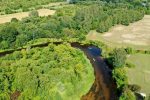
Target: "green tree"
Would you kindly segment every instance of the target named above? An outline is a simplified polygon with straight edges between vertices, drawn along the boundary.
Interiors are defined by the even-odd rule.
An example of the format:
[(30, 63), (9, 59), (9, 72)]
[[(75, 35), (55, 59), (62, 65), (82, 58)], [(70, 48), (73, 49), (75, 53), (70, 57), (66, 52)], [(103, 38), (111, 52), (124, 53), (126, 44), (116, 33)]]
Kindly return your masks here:
[(126, 74), (126, 71), (122, 68), (115, 68), (112, 73), (113, 73), (113, 77), (116, 81), (117, 87), (120, 91), (121, 90), (127, 85), (128, 81)]
[(111, 55), (110, 54), (111, 58), (111, 62), (113, 66), (114, 67), (123, 67), (125, 63), (126, 59), (126, 51), (122, 48), (118, 48), (120, 49), (114, 49)]
[(15, 25), (15, 24), (16, 23), (12, 24), (5, 25), (1, 31), (2, 33), (2, 39), (5, 40), (10, 43), (14, 42), (16, 40), (16, 36), (19, 34), (17, 29)]
[(17, 35), (16, 43), (16, 47), (20, 47), (24, 46), (27, 42), (28, 41), (27, 38), (28, 38), (27, 35), (22, 34), (18, 36)]

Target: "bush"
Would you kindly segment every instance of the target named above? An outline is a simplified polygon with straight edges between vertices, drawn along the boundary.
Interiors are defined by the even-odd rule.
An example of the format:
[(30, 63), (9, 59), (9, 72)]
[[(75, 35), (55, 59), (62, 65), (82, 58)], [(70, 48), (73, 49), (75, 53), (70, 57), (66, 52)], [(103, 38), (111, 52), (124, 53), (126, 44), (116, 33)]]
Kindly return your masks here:
[(134, 94), (131, 90), (128, 89), (124, 91), (120, 97), (119, 100), (136, 100), (136, 98)]
[(14, 12), (9, 8), (6, 8), (5, 11), (6, 14), (10, 14)]
[(135, 65), (129, 62), (126, 62), (126, 67), (130, 68), (134, 68), (135, 66)]
[(128, 47), (124, 50), (128, 53), (126, 54), (133, 54), (133, 49), (131, 47)]
[(139, 92), (141, 89), (142, 88), (138, 85), (134, 84), (130, 85), (128, 85), (128, 87), (131, 91), (135, 92)]
[(11, 22), (18, 22), (18, 19), (17, 18), (13, 18), (12, 17)]
[(36, 10), (34, 10), (29, 13), (29, 17), (38, 17), (39, 15), (38, 11)]

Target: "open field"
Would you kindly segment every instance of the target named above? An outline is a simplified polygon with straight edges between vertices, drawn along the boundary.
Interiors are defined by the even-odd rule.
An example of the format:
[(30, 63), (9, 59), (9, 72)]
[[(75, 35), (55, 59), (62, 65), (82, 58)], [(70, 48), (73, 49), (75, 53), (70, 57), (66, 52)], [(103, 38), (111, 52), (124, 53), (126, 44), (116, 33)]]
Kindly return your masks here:
[[(28, 17), (29, 13), (30, 12), (19, 12), (21, 13), (17, 13), (5, 15), (0, 15), (0, 24), (8, 22), (10, 22), (12, 18), (16, 18), (20, 20), (23, 18)], [(55, 10), (44, 9), (43, 9), (36, 10), (39, 12), (39, 16), (46, 16), (55, 14)]]
[(136, 84), (140, 85), (142, 89), (141, 88), (141, 92), (146, 93), (147, 96), (150, 95), (150, 55), (142, 54), (136, 54), (129, 56), (128, 61), (134, 64), (135, 64), (136, 67), (134, 68), (127, 68), (127, 74), (129, 79), (129, 83), (132, 84)]
[(150, 49), (150, 15), (145, 15), (145, 17), (141, 20), (137, 22), (133, 23), (128, 26), (118, 25), (112, 28), (109, 32), (103, 33), (97, 33), (96, 31), (92, 31), (87, 35), (87, 39), (92, 40), (98, 40), (106, 42), (106, 43), (116, 47), (117, 46), (131, 46), (136, 48), (145, 49)]

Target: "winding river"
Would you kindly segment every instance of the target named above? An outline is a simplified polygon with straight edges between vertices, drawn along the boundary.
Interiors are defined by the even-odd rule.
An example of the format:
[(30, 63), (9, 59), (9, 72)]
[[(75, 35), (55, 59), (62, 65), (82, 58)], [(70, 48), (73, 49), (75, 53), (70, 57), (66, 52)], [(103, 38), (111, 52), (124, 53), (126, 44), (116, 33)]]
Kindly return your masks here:
[(91, 45), (82, 45), (79, 43), (71, 43), (71, 46), (77, 48), (78, 48), (83, 51), (85, 52), (83, 53), (85, 53), (87, 57), (90, 61), (94, 69), (95, 79), (95, 80), (91, 88), (88, 93), (83, 96), (82, 96), (81, 100), (117, 100), (117, 97), (115, 93), (116, 86), (113, 84), (115, 84), (112, 79), (111, 75), (111, 71), (106, 64), (103, 58), (100, 57), (101, 53), (102, 50), (99, 48), (95, 46)]
[[(115, 84), (112, 79), (111, 75), (111, 71), (106, 64), (104, 60), (100, 55), (101, 55), (101, 51), (102, 51), (101, 49), (93, 45), (81, 45), (81, 44), (77, 42), (73, 42), (71, 43), (70, 43), (72, 47), (77, 48), (81, 50), (85, 53), (87, 57), (90, 61), (94, 69), (95, 79), (95, 80), (88, 93), (82, 96), (81, 99), (82, 100), (117, 100), (117, 97), (115, 93), (116, 86), (113, 84)], [(9, 51), (2, 52), (0, 53), (0, 57), (2, 56), (6, 56), (4, 55), (12, 53), (15, 51), (17, 50), (9, 50)], [(40, 44), (32, 46), (31, 47), (31, 48), (36, 47), (43, 47), (48, 46), (49, 42), (48, 43)], [(63, 42), (54, 42), (54, 44), (60, 44)], [(19, 51), (23, 49), (26, 49), (24, 48), (20, 49), (17, 49), (18, 52)]]

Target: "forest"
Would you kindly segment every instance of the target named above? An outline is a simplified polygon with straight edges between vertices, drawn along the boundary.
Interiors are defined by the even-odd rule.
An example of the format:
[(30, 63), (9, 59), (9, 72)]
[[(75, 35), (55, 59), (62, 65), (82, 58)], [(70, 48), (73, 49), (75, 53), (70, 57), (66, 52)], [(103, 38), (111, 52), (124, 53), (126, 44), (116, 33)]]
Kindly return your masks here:
[[(117, 24), (129, 25), (129, 24), (139, 20), (143, 18), (144, 14), (144, 10), (138, 9), (132, 10), (134, 9), (128, 9), (117, 6), (106, 6), (102, 6), (95, 4), (94, 5), (86, 6), (84, 5), (73, 12), (68, 12), (68, 8), (62, 10), (58, 10), (58, 11), (55, 16), (44, 17), (32, 16), (22, 19), (22, 21), (18, 21), (17, 19), (12, 19), (12, 23), (7, 23), (0, 26), (0, 49), (4, 50), (5, 49), (9, 49), (21, 47), (27, 44), (27, 42), (40, 38), (53, 38), (62, 39), (64, 40), (72, 38), (76, 38), (79, 40), (85, 40), (85, 36), (90, 30), (95, 29), (99, 32), (104, 32), (108, 31), (111, 27)], [(76, 8), (71, 8), (73, 9), (77, 8), (75, 7)], [(74, 13), (75, 11), (75, 14), (71, 14)]]
[(20, 100), (32, 99), (33, 100), (62, 100), (71, 99), (78, 100), (83, 94), (87, 93), (90, 87), (94, 80), (94, 76), (93, 69), (89, 61), (86, 57), (83, 52), (77, 49), (73, 48), (68, 44), (54, 45), (56, 44), (49, 44), (49, 46), (42, 48), (36, 48), (25, 50), (17, 51), (12, 54), (5, 56), (0, 58), (0, 99), (3, 100), (8, 100), (13, 99), (13, 96), (17, 93), (21, 94), (19, 97)]

